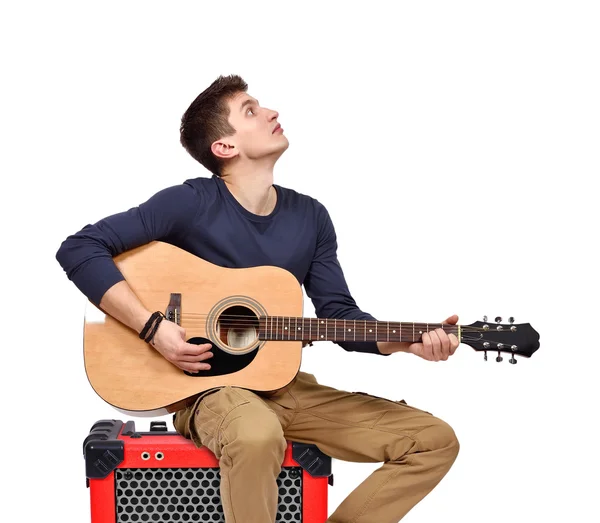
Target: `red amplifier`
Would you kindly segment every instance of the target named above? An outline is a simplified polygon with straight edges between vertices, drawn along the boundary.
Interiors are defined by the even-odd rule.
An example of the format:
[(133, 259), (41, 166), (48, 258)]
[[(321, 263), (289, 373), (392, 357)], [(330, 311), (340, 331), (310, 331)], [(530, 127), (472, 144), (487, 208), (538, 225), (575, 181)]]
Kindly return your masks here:
[[(218, 460), (207, 447), (197, 448), (194, 443), (175, 432), (169, 432), (164, 421), (151, 421), (149, 432), (136, 432), (134, 421), (100, 420), (93, 425), (83, 444), (87, 483), (90, 493), (92, 523), (171, 522), (225, 522), (220, 496), (220, 474)], [(323, 523), (327, 518), (327, 488), (334, 483), (331, 471), (331, 458), (323, 453), (314, 445), (289, 441), (278, 480), (279, 492), (277, 522)]]

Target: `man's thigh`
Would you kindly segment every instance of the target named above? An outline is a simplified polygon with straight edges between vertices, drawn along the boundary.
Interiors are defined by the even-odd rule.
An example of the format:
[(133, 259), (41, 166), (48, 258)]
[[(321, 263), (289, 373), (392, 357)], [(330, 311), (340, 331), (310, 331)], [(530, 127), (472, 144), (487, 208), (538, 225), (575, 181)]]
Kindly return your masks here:
[(285, 437), (292, 440), (316, 444), (322, 451), (335, 458), (359, 462), (379, 462), (395, 459), (407, 453), (433, 449), (452, 445), (456, 438), (451, 426), (428, 412), (406, 404), (404, 400), (393, 400), (376, 396), (363, 392), (350, 392), (319, 384), (314, 375), (301, 372), (292, 388), (280, 397), (275, 396), (266, 400), (275, 404), (277, 408), (294, 410), (294, 417), (284, 428)]
[(198, 446), (203, 445), (209, 448), (219, 458), (224, 437), (230, 441), (234, 439), (254, 441), (264, 439), (266, 443), (283, 437), (282, 424), (286, 422), (285, 414), (280, 418), (275, 410), (254, 392), (245, 389), (232, 386), (225, 386), (205, 396), (194, 405), (188, 424), (190, 437)]

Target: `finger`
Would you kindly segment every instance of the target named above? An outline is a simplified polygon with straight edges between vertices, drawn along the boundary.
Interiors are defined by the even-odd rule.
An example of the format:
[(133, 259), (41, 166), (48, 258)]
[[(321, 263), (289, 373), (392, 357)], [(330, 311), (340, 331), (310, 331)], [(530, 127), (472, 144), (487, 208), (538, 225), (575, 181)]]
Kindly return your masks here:
[(197, 372), (201, 370), (206, 370), (210, 369), (210, 364), (206, 363), (180, 363), (179, 366), (182, 370), (185, 370), (189, 372)]
[(450, 333), (449, 337), (451, 345), (450, 350), (450, 355), (454, 354), (457, 348), (460, 343), (456, 335)]
[(431, 331), (433, 332), (429, 333), (432, 341), (432, 345), (433, 351), (434, 361), (438, 361), (440, 360), (442, 355), (441, 350), (441, 342), (439, 337), (436, 331)]
[(198, 355), (189, 355), (185, 354), (178, 357), (178, 361), (181, 362), (192, 363), (196, 363), (207, 360), (215, 355), (211, 352), (206, 352)]
[(443, 322), (441, 323), (446, 324), (456, 324), (458, 321), (458, 315), (452, 315)]
[(182, 354), (196, 356), (205, 352), (212, 349), (212, 344), (208, 343), (206, 344), (202, 344), (198, 345), (190, 343), (185, 343), (181, 351)]
[(409, 344), (408, 351), (410, 353), (416, 355), (420, 357), (423, 357), (424, 351), (424, 347), (423, 343), (416, 342)]
[(436, 329), (436, 333), (440, 339), (441, 347), (441, 360), (446, 361), (450, 354), (450, 341), (446, 332), (442, 329)]
[(434, 359), (433, 346), (430, 335), (431, 334), (426, 332), (422, 334), (423, 351), (422, 358), (432, 361)]

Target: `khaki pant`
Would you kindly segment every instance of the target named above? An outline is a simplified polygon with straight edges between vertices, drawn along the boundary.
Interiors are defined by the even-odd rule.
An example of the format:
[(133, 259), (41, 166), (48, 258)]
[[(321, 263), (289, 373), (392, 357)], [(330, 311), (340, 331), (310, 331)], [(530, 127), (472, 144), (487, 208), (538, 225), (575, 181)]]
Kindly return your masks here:
[(394, 401), (360, 392), (351, 393), (319, 384), (312, 374), (299, 372), (294, 383), (284, 392), (267, 398), (242, 388), (227, 386), (203, 394), (191, 407), (177, 412), (174, 422), (176, 430), (199, 446), (205, 445), (219, 458), (221, 477), (220, 495), (226, 523), (274, 523), (276, 519), (278, 492), (276, 481), (281, 469), (288, 440), (316, 444), (320, 450), (333, 458), (351, 462), (383, 462), (382, 466), (365, 479), (333, 512), (326, 523), (396, 523), (440, 482), (457, 457), (459, 446), (455, 433), (448, 424), (429, 413), (408, 405), (403, 401)]

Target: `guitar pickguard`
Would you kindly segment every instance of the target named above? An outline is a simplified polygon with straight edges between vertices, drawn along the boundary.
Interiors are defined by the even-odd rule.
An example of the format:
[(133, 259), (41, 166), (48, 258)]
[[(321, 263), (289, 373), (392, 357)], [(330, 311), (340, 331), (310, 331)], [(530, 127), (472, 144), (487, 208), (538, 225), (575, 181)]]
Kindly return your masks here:
[(194, 373), (188, 371), (184, 371), (186, 375), (194, 377), (219, 376), (233, 373), (241, 370), (251, 364), (258, 352), (258, 348), (247, 353), (243, 354), (229, 354), (213, 344), (209, 339), (201, 337), (193, 337), (186, 342), (198, 345), (211, 343), (213, 356), (205, 361), (211, 365), (211, 369), (204, 369)]

